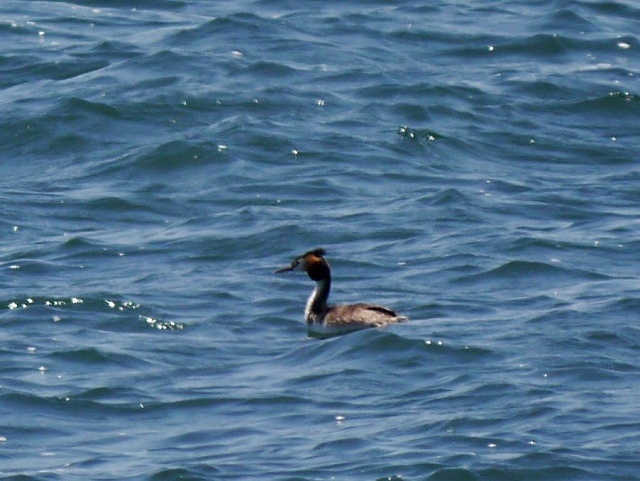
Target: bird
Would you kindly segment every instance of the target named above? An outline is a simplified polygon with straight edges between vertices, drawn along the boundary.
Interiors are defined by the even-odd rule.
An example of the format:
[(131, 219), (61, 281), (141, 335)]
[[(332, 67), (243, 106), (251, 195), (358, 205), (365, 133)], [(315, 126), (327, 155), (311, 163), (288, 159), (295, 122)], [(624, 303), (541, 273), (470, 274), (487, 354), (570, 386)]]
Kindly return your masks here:
[(320, 247), (295, 258), (289, 266), (276, 270), (275, 274), (293, 271), (304, 271), (316, 285), (306, 304), (305, 313), (305, 318), (309, 335), (317, 337), (328, 337), (369, 328), (381, 327), (391, 324), (407, 321), (407, 317), (399, 315), (391, 309), (377, 304), (361, 303), (331, 306), (327, 304), (331, 286), (331, 270), (329, 264), (325, 258), (326, 251)]

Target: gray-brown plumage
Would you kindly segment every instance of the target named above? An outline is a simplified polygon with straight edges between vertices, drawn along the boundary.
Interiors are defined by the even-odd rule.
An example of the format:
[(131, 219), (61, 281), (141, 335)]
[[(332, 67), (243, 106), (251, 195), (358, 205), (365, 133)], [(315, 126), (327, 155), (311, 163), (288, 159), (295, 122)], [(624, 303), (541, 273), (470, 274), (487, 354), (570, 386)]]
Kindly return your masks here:
[(378, 327), (407, 320), (407, 317), (400, 316), (390, 309), (379, 305), (364, 303), (331, 306), (327, 304), (331, 286), (331, 276), (330, 267), (324, 257), (325, 253), (324, 249), (315, 249), (298, 257), (287, 267), (278, 270), (274, 273), (279, 273), (298, 270), (305, 271), (311, 279), (316, 282), (316, 287), (309, 298), (305, 311), (305, 316), (309, 332), (316, 335), (333, 335), (367, 328)]

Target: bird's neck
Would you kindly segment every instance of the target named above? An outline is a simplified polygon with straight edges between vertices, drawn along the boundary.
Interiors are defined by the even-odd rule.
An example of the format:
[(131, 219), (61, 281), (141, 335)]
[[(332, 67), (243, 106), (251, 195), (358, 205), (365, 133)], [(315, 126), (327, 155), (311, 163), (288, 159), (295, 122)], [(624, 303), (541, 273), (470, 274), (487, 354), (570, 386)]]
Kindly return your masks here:
[(315, 320), (321, 320), (324, 316), (328, 308), (327, 301), (330, 293), (331, 281), (330, 277), (327, 277), (316, 281), (316, 286), (308, 300), (305, 311), (305, 317), (308, 322), (312, 322)]

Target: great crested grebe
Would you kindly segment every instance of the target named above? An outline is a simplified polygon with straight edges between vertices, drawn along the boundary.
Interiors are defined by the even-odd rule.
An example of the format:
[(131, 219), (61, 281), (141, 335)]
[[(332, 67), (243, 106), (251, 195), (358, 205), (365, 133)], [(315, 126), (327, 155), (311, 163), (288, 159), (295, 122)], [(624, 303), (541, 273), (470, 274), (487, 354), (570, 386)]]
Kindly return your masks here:
[(406, 321), (406, 317), (400, 316), (390, 309), (379, 305), (363, 303), (344, 305), (328, 306), (327, 301), (330, 293), (331, 281), (330, 267), (325, 258), (325, 250), (320, 248), (308, 252), (294, 259), (290, 265), (276, 271), (275, 274), (291, 271), (305, 271), (312, 280), (316, 282), (316, 286), (306, 304), (305, 315), (309, 333), (321, 336), (330, 336), (367, 328), (380, 327), (394, 323)]

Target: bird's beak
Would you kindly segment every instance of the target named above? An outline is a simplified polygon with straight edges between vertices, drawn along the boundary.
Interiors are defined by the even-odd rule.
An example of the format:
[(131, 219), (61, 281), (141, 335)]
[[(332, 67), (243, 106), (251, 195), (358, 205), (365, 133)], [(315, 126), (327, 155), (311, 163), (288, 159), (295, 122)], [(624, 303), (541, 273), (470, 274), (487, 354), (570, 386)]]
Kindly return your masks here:
[(295, 265), (291, 265), (274, 271), (274, 274), (279, 274), (285, 272), (292, 271), (295, 269)]

